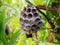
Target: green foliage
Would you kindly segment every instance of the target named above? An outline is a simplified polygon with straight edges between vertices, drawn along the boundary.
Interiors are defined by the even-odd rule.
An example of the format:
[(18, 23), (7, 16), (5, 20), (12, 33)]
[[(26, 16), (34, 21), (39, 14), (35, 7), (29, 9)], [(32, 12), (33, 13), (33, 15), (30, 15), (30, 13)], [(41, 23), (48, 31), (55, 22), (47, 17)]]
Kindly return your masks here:
[(42, 30), (40, 30), (37, 35), (38, 35), (38, 40), (43, 42), (46, 41), (47, 41), (48, 33), (44, 30), (40, 31)]
[[(49, 26), (47, 25), (48, 24), (45, 18), (43, 15), (39, 13), (41, 16), (42, 17), (42, 22), (43, 22), (41, 29), (37, 33), (38, 40), (37, 41), (33, 41), (32, 38), (26, 38), (26, 35), (24, 35), (19, 23), (19, 21), (20, 19), (19, 19), (20, 17), (19, 16), (20, 16), (21, 9), (27, 4), (27, 2), (25, 2), (25, 0), (5, 0), (3, 1), (3, 0), (0, 0), (0, 45), (36, 45), (37, 44), (37, 41), (39, 42), (39, 44), (41, 44), (41, 45), (58, 45), (58, 44), (54, 44), (53, 42), (52, 43), (47, 42), (48, 34), (47, 32), (46, 29)], [(49, 18), (52, 19), (53, 18), (56, 19), (55, 22), (53, 22), (55, 24), (56, 27), (60, 27), (60, 18), (59, 18), (59, 14), (57, 12), (51, 11), (50, 10), (43, 10), (44, 13), (47, 14), (47, 17)], [(51, 6), (56, 6), (55, 3), (54, 4), (55, 0), (30, 0), (34, 5), (39, 5), (40, 4), (40, 5), (44, 5), (48, 7), (50, 6), (51, 7)], [(11, 26), (12, 32), (9, 35), (6, 35), (5, 30), (6, 29), (6, 24), (9, 23), (9, 25)], [(59, 34), (56, 34), (56, 37), (60, 38)], [(55, 43), (59, 42), (57, 40), (55, 40)], [(10, 15), (8, 17), (5, 16)], [(54, 29), (52, 29), (53, 31)], [(2, 2), (4, 2), (2, 3)], [(2, 5), (2, 4), (4, 4)]]
[(16, 43), (16, 41), (20, 33), (20, 30), (17, 31), (11, 34), (10, 39), (9, 45), (13, 45), (11, 44), (16, 45), (13, 43)]
[(5, 3), (11, 4), (12, 2), (12, 0), (4, 0), (7, 2)]
[(4, 7), (0, 7), (1, 11), (0, 9), (0, 40), (6, 45), (6, 41), (7, 41), (5, 33), (5, 22), (4, 24), (5, 18), (5, 11)]
[(60, 19), (59, 17), (56, 21), (57, 28), (58, 27), (60, 27)]
[(40, 5), (38, 4), (45, 5), (46, 5), (46, 0), (37, 0), (39, 1), (35, 0), (29, 0), (35, 5)]
[(2, 0), (0, 0), (0, 8), (2, 5)]
[(0, 39), (0, 45), (4, 45), (2, 41)]

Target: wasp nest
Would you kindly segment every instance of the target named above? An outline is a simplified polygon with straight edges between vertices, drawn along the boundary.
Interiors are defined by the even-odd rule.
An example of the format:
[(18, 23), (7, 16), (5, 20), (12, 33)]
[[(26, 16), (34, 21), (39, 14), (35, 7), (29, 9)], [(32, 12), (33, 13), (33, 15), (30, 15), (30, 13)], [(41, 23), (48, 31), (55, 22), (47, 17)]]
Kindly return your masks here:
[(32, 30), (33, 31), (37, 31), (40, 27), (42, 23), (41, 19), (41, 15), (40, 17), (37, 10), (34, 6), (30, 5), (26, 5), (28, 6), (25, 6), (21, 12), (20, 17), (20, 22), (22, 29), (28, 31)]

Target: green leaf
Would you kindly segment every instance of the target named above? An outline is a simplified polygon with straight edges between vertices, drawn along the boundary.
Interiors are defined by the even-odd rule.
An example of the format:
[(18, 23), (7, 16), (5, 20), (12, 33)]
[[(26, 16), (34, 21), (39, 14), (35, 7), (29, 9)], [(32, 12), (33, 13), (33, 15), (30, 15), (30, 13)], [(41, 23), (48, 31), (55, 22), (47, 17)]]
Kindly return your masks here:
[(2, 5), (2, 0), (0, 0), (0, 8)]
[(13, 44), (16, 43), (17, 38), (18, 39), (20, 32), (20, 30), (18, 30), (14, 33), (12, 33), (12, 36), (11, 34), (9, 45), (13, 45), (11, 44), (15, 45)]
[(0, 39), (0, 45), (4, 45), (2, 41)]
[(55, 35), (57, 39), (60, 39), (60, 35), (59, 37), (60, 34), (56, 33)]
[(56, 12), (47, 10), (46, 12), (48, 17), (51, 18), (55, 18), (59, 16), (60, 15)]
[(59, 17), (56, 21), (57, 26), (60, 27), (60, 19)]
[(5, 23), (9, 22), (12, 18), (14, 16), (10, 16), (10, 17), (5, 18)]
[(7, 41), (5, 33), (5, 22), (4, 24), (5, 18), (5, 8), (4, 7), (0, 7), (0, 12), (1, 10), (0, 15), (0, 40), (6, 45)]
[(7, 3), (10, 4), (12, 3), (12, 0), (6, 0)]
[(44, 0), (30, 0), (33, 4), (38, 5), (43, 3), (44, 2), (46, 1)]

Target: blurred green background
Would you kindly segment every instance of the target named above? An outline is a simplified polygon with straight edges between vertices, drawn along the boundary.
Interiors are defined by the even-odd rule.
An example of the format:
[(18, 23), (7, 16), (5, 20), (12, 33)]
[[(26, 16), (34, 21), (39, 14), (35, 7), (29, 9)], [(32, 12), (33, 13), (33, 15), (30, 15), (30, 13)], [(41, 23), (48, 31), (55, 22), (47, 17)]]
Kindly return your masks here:
[[(32, 38), (26, 38), (26, 35), (23, 34), (23, 31), (20, 27), (19, 19), (20, 17), (20, 13), (22, 9), (26, 4), (27, 6), (27, 2), (24, 0), (0, 0), (0, 45), (36, 45), (37, 42), (32, 40)], [(41, 29), (37, 32), (38, 39), (39, 43), (39, 45), (59, 45), (55, 43), (58, 43), (58, 41), (59, 40), (55, 39), (54, 42), (49, 43), (48, 41), (47, 43), (48, 33), (46, 30), (47, 26), (48, 28), (47, 23), (48, 25), (47, 21), (44, 16), (40, 13), (39, 14), (41, 15), (43, 24), (42, 25)], [(56, 1), (54, 0), (28, 0), (35, 5), (35, 6), (41, 4), (39, 5), (50, 6), (52, 5), (52, 2)], [(47, 11), (48, 15), (46, 15), (50, 18), (55, 18), (59, 16), (57, 16), (58, 14), (54, 12), (53, 14), (52, 11), (50, 11), (40, 10), (42, 11), (46, 14)], [(8, 23), (10, 25), (12, 32), (8, 35), (5, 34), (6, 24)], [(54, 23), (58, 28), (59, 26), (58, 27), (56, 22)], [(6, 16), (7, 16), (7, 17), (6, 18)], [(59, 23), (58, 22), (58, 24), (59, 24)]]

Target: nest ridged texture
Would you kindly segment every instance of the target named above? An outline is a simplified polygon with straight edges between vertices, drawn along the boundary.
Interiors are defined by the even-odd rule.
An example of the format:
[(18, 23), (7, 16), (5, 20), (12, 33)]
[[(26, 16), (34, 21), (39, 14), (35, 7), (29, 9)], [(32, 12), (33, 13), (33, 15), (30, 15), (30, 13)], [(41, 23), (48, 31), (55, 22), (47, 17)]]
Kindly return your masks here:
[(30, 5), (26, 5), (22, 10), (20, 16), (20, 20), (21, 28), (24, 30), (28, 31), (32, 30), (33, 31), (38, 31), (36, 30), (40, 29), (42, 22), (41, 17), (38, 13), (37, 8), (36, 10), (35, 6)]

